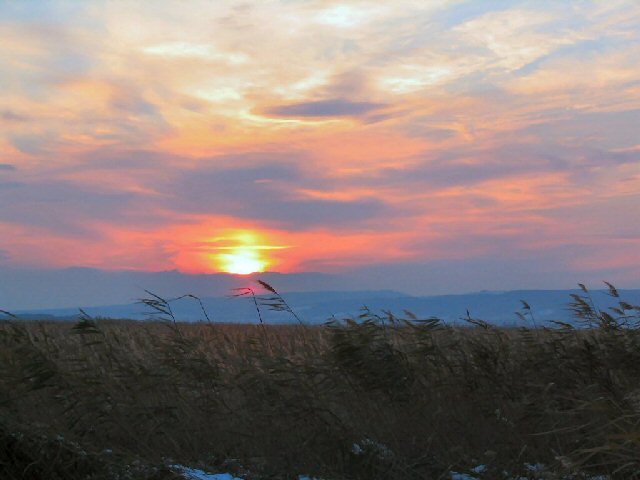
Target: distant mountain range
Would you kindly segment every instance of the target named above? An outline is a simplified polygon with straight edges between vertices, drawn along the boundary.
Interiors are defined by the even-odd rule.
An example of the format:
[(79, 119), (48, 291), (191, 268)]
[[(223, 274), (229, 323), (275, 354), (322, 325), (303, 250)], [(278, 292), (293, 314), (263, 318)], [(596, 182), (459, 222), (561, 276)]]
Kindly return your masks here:
[[(527, 323), (546, 324), (553, 320), (572, 321), (568, 305), (571, 300), (570, 294), (581, 294), (581, 290), (523, 290), (500, 292), (483, 292), (467, 294), (428, 296), (412, 296), (389, 290), (367, 291), (339, 291), (293, 292), (282, 293), (283, 297), (300, 318), (306, 323), (317, 324), (333, 318), (355, 318), (365, 307), (375, 313), (390, 311), (399, 316), (403, 316), (405, 311), (409, 311), (421, 318), (438, 317), (449, 323), (462, 323), (468, 311), (471, 316), (501, 325), (523, 325), (523, 321), (514, 313), (523, 309), (522, 299), (530, 305), (533, 319), (527, 314)], [(257, 323), (258, 319), (255, 306), (250, 296), (240, 297), (219, 296), (200, 298), (210, 319), (215, 322), (234, 323)], [(80, 307), (91, 316), (140, 320), (157, 318), (153, 311), (141, 303), (129, 303), (101, 306)], [(176, 318), (181, 321), (204, 321), (205, 316), (199, 303), (190, 297), (170, 302)], [(78, 308), (54, 308), (41, 310), (28, 310), (13, 312), (24, 318), (77, 319)], [(281, 311), (272, 311), (263, 305), (260, 310), (266, 323), (291, 323), (297, 321), (291, 314)], [(594, 303), (604, 310), (618, 302), (603, 290), (591, 291)], [(640, 290), (620, 290), (621, 298), (632, 304), (640, 304)]]
[[(190, 274), (174, 270), (166, 271), (114, 271), (80, 267), (57, 269), (14, 267), (3, 265), (0, 257), (0, 309), (9, 311), (55, 309), (128, 304), (145, 295), (146, 289), (164, 297), (173, 297), (188, 293), (203, 297), (225, 297), (235, 288), (256, 285), (258, 279), (265, 280), (282, 293), (297, 292), (349, 292), (356, 300), (363, 297), (378, 298), (376, 292), (391, 290), (416, 297), (431, 297), (436, 295), (465, 294), (482, 290), (500, 291), (523, 290), (556, 290), (574, 288), (579, 281), (596, 288), (603, 288), (602, 279), (610, 281), (620, 288), (640, 288), (640, 278), (622, 280), (619, 276), (592, 273), (575, 279), (559, 265), (557, 271), (535, 272), (532, 263), (485, 259), (472, 262), (434, 261), (428, 263), (374, 264), (361, 266), (352, 270), (329, 274), (309, 271), (288, 273), (264, 272), (243, 276), (220, 273)], [(322, 315), (335, 311), (334, 307), (320, 311)], [(344, 307), (349, 311), (353, 308), (351, 304)]]

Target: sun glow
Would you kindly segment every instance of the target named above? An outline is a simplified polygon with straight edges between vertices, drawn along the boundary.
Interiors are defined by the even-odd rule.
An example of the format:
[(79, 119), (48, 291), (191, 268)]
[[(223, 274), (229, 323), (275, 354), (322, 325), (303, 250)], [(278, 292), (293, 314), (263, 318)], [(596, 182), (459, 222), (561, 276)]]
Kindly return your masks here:
[(215, 255), (215, 260), (219, 269), (224, 272), (244, 275), (264, 271), (273, 263), (273, 259), (268, 257), (267, 252), (271, 250), (282, 249), (288, 247), (259, 244), (257, 241), (257, 236), (252, 233), (243, 232), (235, 235), (231, 238), (217, 240), (232, 241), (237, 245), (221, 246), (216, 248), (222, 252)]
[(267, 262), (263, 259), (261, 259), (259, 251), (254, 248), (248, 247), (236, 247), (228, 253), (223, 253), (218, 255), (218, 259), (220, 263), (221, 268), (224, 272), (238, 274), (247, 274), (264, 271), (267, 266)]

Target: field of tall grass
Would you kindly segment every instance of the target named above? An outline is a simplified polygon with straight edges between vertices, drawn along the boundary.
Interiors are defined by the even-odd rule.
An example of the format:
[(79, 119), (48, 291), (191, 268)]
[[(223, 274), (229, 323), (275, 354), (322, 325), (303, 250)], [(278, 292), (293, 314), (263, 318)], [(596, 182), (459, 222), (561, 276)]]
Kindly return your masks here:
[[(170, 465), (192, 465), (212, 471), (229, 471), (248, 479), (288, 479), (302, 473), (324, 479), (449, 479), (451, 472), (473, 472), (474, 478), (631, 478), (640, 478), (640, 307), (620, 300), (617, 308), (600, 311), (586, 290), (568, 300), (574, 316), (583, 322), (584, 329), (560, 322), (553, 328), (533, 328), (536, 314), (523, 302), (523, 328), (498, 328), (485, 321), (468, 317), (466, 326), (447, 326), (437, 319), (418, 319), (407, 311), (402, 316), (365, 310), (350, 319), (334, 319), (323, 326), (289, 325), (238, 325), (209, 323), (185, 324), (172, 317), (169, 303), (154, 295), (143, 301), (165, 319), (160, 321), (134, 322), (82, 317), (76, 322), (22, 321), (5, 314), (0, 324), (0, 479), (166, 479), (179, 477)], [(292, 314), (283, 298), (273, 290), (268, 297), (257, 297), (253, 291), (242, 291), (258, 308), (276, 308)]]

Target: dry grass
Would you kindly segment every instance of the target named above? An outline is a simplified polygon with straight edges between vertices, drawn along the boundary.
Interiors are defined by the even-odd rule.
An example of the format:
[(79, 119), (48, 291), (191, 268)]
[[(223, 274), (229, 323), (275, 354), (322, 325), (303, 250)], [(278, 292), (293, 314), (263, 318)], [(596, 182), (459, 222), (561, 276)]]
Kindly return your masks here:
[[(140, 465), (166, 465), (173, 461), (228, 470), (239, 469), (262, 478), (293, 478), (294, 473), (307, 473), (326, 478), (398, 479), (447, 478), (449, 470), (463, 471), (479, 464), (488, 466), (483, 478), (500, 478), (502, 471), (525, 474), (525, 463), (547, 464), (546, 478), (584, 478), (588, 474), (605, 474), (613, 478), (640, 478), (640, 331), (636, 328), (640, 307), (621, 302), (618, 311), (600, 312), (585, 292), (571, 301), (574, 313), (592, 328), (503, 329), (470, 318), (469, 328), (445, 326), (437, 320), (399, 319), (390, 314), (378, 315), (365, 310), (356, 320), (335, 321), (321, 327), (205, 324), (182, 324), (169, 317), (167, 322), (129, 322), (84, 318), (77, 323), (26, 322), (10, 319), (0, 322), (0, 451), (0, 477), (56, 479), (91, 478), (173, 478), (168, 468), (144, 468)], [(525, 303), (522, 315), (531, 315)]]

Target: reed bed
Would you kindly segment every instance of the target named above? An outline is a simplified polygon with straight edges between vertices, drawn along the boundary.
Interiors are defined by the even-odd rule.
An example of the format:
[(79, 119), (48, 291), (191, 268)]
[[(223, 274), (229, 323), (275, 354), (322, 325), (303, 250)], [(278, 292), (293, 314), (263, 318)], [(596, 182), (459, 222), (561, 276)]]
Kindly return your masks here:
[[(558, 323), (555, 328), (498, 328), (481, 319), (467, 318), (467, 326), (448, 326), (438, 320), (364, 310), (354, 318), (331, 321), (321, 326), (240, 325), (178, 322), (157, 296), (148, 298), (165, 317), (163, 321), (133, 322), (81, 317), (78, 322), (21, 321), (7, 316), (0, 324), (0, 477), (10, 479), (161, 479), (178, 477), (169, 466), (176, 463), (241, 474), (247, 478), (293, 478), (302, 473), (325, 479), (450, 479), (450, 471), (467, 472), (476, 467), (475, 478), (594, 478), (640, 478), (640, 336), (637, 324), (640, 308), (620, 300), (618, 308), (605, 312), (598, 309), (585, 289), (568, 305), (584, 328)], [(535, 322), (534, 312), (523, 302), (522, 319)]]

